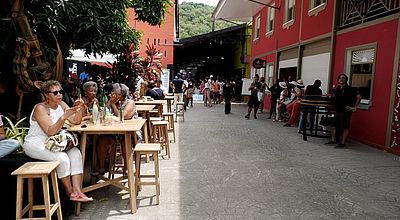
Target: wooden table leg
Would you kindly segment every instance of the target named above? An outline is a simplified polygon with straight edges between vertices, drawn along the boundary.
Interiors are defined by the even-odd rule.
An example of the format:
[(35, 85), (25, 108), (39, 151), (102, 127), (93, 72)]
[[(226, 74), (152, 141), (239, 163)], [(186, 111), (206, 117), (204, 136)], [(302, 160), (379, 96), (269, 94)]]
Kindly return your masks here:
[[(125, 132), (125, 152), (127, 160), (128, 177), (128, 181), (130, 198), (130, 203), (131, 213), (136, 213), (137, 209), (136, 202), (136, 190), (134, 173), (133, 166), (132, 141), (131, 134), (131, 133), (132, 132)], [(133, 137), (136, 138), (136, 132)]]
[[(87, 136), (86, 132), (82, 132), (81, 135), (81, 146), (82, 162), (83, 168), (84, 166), (85, 159), (86, 153), (86, 146)], [(75, 213), (78, 217), (79, 216), (81, 207), (81, 202), (76, 202), (75, 205)], [(83, 177), (82, 180), (83, 182)], [(82, 182), (81, 184), (83, 184)]]

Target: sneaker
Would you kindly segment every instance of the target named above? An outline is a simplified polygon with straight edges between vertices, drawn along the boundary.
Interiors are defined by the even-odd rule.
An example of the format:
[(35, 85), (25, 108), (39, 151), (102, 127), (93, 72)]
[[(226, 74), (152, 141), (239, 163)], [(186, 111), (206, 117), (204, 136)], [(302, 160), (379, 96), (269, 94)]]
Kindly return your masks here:
[(282, 125), (285, 127), (291, 127), (291, 124), (285, 123), (287, 124)]
[(250, 116), (248, 115), (245, 116), (246, 119), (250, 119)]
[(337, 144), (337, 142), (330, 140), (330, 141), (325, 143), (326, 145), (330, 145)]
[(271, 119), (271, 116), (270, 116), (266, 119)]
[(342, 143), (338, 143), (335, 147), (336, 148), (342, 148), (346, 147), (346, 145)]
[(254, 119), (257, 119), (257, 116), (254, 116)]

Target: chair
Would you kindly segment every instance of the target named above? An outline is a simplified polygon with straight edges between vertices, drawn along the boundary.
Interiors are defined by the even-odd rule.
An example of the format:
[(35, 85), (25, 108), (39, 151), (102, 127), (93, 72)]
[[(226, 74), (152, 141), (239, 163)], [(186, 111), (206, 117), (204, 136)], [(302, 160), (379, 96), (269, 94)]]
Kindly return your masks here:
[[(16, 219), (22, 219), (26, 212), (28, 211), (29, 219), (33, 218), (33, 211), (40, 210), (45, 210), (45, 219), (50, 220), (52, 215), (57, 211), (57, 217), (59, 220), (62, 219), (61, 205), (58, 187), (58, 182), (56, 174), (56, 169), (60, 163), (58, 160), (53, 162), (28, 162), (21, 166), (11, 173), (17, 176), (17, 186), (16, 209)], [(42, 182), (44, 198), (44, 205), (33, 205), (33, 193), (34, 189), (33, 180), (35, 178), (41, 178)], [(23, 208), (23, 185), (25, 179), (28, 179), (28, 202), (27, 206)], [(50, 173), (53, 188), (54, 204), (50, 204), (49, 182), (48, 177)]]
[(176, 104), (177, 108), (175, 120), (176, 123), (178, 120), (178, 116), (181, 116), (182, 118), (182, 122), (184, 122), (184, 110), (185, 112), (184, 107), (185, 103), (183, 102), (177, 102)]
[(153, 121), (151, 122), (153, 131), (152, 132), (152, 142), (161, 144), (162, 149), (165, 149), (167, 157), (170, 158), (170, 150), (168, 130), (168, 122), (166, 121)]
[[(137, 143), (134, 150), (135, 154), (135, 165), (136, 169), (135, 178), (135, 184), (137, 188), (137, 194), (143, 184), (144, 185), (155, 185), (156, 187), (156, 194), (157, 204), (159, 204), (160, 187), (159, 176), (159, 167), (158, 152), (161, 148), (161, 147), (159, 143)], [(141, 155), (144, 155), (151, 154), (153, 155), (154, 165), (154, 174), (141, 174)], [(154, 178), (153, 182), (146, 181), (142, 181), (142, 178)]]
[(164, 120), (169, 122), (168, 131), (168, 132), (172, 132), (173, 133), (174, 143), (176, 142), (175, 128), (174, 123), (174, 113), (170, 112), (166, 112), (162, 114), (162, 115), (164, 119)]

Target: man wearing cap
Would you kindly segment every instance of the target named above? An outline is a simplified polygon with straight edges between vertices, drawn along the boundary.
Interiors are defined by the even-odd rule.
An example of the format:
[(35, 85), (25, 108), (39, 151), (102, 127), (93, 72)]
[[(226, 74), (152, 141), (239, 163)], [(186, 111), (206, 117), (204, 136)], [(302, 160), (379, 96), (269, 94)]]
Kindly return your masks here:
[(304, 85), (303, 80), (299, 79), (296, 83), (296, 88), (294, 89), (295, 93), (295, 100), (289, 104), (287, 106), (287, 110), (290, 117), (288, 122), (285, 124), (284, 125), (285, 127), (289, 127), (298, 123), (299, 119), (301, 102), (301, 99), (304, 93)]

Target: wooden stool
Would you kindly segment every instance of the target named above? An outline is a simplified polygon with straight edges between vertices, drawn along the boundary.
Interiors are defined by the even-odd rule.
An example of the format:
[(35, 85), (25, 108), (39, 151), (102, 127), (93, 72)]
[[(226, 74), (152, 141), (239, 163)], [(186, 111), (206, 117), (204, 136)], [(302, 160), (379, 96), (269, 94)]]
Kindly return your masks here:
[[(28, 162), (23, 165), (14, 171), (11, 175), (17, 175), (17, 186), (16, 209), (16, 219), (25, 219), (23, 217), (26, 212), (29, 212), (29, 219), (33, 218), (33, 210), (45, 210), (46, 218), (44, 219), (50, 220), (54, 212), (57, 211), (57, 215), (58, 219), (62, 219), (61, 205), (60, 200), (58, 187), (58, 183), (56, 173), (56, 169), (60, 162), (58, 160), (53, 162)], [(34, 188), (33, 181), (34, 178), (41, 178), (42, 182), (44, 198), (44, 205), (33, 205), (33, 192)], [(25, 177), (28, 180), (28, 205), (22, 209), (23, 203), (23, 186)], [(51, 204), (49, 192), (49, 182), (48, 177), (50, 173), (51, 177), (53, 187), (54, 203), (55, 204)]]
[(159, 143), (164, 150), (165, 148), (166, 153), (168, 156), (169, 159), (170, 157), (170, 149), (168, 133), (168, 122), (166, 121), (153, 121), (151, 122), (153, 130), (152, 133), (153, 134), (152, 138), (152, 142), (155, 143)]
[[(160, 187), (159, 176), (159, 169), (158, 152), (161, 148), (160, 144), (156, 143), (138, 143), (135, 147), (134, 151), (135, 153), (135, 165), (136, 169), (135, 178), (135, 184), (137, 188), (137, 194), (140, 189), (142, 184), (143, 185), (155, 185), (156, 187), (156, 194), (157, 204), (159, 204)], [(151, 154), (153, 155), (154, 163), (154, 170), (155, 170), (154, 174), (141, 174), (140, 168), (141, 160), (141, 155), (143, 155), (144, 154)], [(141, 178), (154, 178), (154, 182), (149, 182), (147, 181), (143, 182), (142, 183)]]
[[(184, 107), (185, 103), (183, 102), (177, 102), (176, 104), (177, 108), (175, 120), (177, 122), (178, 120), (178, 116), (181, 116), (182, 118), (183, 123), (184, 121), (184, 110), (185, 112)], [(180, 108), (178, 107), (181, 106)]]
[(168, 131), (168, 132), (172, 132), (173, 133), (174, 141), (175, 144), (176, 140), (175, 130), (174, 121), (174, 113), (170, 112), (166, 112), (162, 114), (162, 115), (164, 119), (164, 120), (169, 122)]
[(154, 109), (156, 110), (150, 110), (149, 113), (150, 117), (161, 117), (160, 113), (159, 113), (158, 109)]

